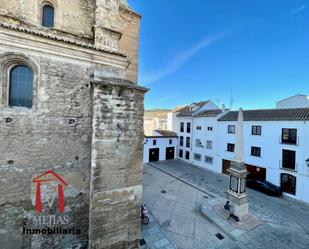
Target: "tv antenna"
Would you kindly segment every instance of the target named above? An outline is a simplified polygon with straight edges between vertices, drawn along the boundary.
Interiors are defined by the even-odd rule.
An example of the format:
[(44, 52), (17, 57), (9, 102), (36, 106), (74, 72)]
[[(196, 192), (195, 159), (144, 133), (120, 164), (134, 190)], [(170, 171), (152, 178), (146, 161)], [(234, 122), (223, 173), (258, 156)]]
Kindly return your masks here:
[(231, 111), (234, 101), (233, 96), (233, 89), (231, 88), (230, 102), (230, 107), (229, 107)]

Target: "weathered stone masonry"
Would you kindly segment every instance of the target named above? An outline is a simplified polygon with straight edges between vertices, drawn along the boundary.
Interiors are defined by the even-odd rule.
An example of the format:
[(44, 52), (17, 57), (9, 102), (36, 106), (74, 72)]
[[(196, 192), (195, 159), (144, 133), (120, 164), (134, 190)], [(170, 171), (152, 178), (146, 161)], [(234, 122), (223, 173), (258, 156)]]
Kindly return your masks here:
[[(140, 16), (118, 0), (106, 0), (49, 1), (55, 8), (55, 27), (50, 29), (41, 27), (41, 4), (46, 1), (32, 0), (26, 1), (14, 0), (10, 1), (0, 0), (0, 183), (0, 248), (105, 248), (137, 248), (140, 230), (139, 216), (141, 199), (142, 173), (143, 115), (143, 99), (146, 89), (137, 86), (138, 42)], [(69, 227), (81, 228), (81, 235), (22, 235), (22, 226), (32, 226), (32, 217), (36, 215), (31, 199), (33, 195), (32, 178), (50, 169), (61, 175), (70, 184), (65, 190), (65, 213), (70, 219)], [(13, 65), (28, 65), (34, 73), (33, 88), (33, 108), (8, 107), (9, 71)], [(44, 214), (57, 214), (56, 206)]]
[(93, 130), (92, 149), (91, 186), (90, 223), (90, 243), (95, 248), (102, 248), (103, 245), (111, 245), (115, 244), (120, 248), (137, 248), (139, 241), (139, 232), (135, 229), (140, 225), (139, 213), (139, 209), (141, 201), (142, 187), (142, 165), (139, 159), (142, 157), (143, 145), (138, 138), (143, 136), (143, 99), (145, 89), (140, 87), (134, 86), (123, 80), (115, 79), (106, 79), (102, 81), (92, 82), (94, 88), (93, 97)]

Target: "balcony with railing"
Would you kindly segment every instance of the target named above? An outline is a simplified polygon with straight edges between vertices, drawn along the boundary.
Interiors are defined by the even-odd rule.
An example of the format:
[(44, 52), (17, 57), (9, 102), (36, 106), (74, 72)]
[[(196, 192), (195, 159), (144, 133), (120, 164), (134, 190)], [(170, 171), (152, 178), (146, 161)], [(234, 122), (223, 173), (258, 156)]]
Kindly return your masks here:
[(299, 145), (299, 138), (298, 136), (294, 138), (288, 137), (286, 137), (282, 135), (280, 135), (279, 138), (279, 142), (280, 144), (295, 145)]
[(283, 170), (295, 172), (299, 171), (298, 170), (298, 165), (295, 161), (294, 163), (282, 161), (283, 160), (279, 160), (279, 168)]

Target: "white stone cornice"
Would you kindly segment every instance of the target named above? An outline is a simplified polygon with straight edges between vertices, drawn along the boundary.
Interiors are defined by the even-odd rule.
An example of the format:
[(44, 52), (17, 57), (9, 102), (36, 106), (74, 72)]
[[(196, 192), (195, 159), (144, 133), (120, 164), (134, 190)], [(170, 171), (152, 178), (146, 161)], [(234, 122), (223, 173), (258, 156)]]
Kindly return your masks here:
[(120, 69), (125, 69), (128, 65), (128, 61), (126, 57), (107, 52), (102, 51), (79, 46), (78, 45), (61, 42), (56, 40), (48, 39), (17, 31), (5, 29), (0, 27), (0, 45), (5, 48), (11, 50), (15, 50), (21, 52), (35, 54), (39, 56), (51, 56), (62, 57), (66, 58), (70, 60), (74, 63), (86, 62), (99, 64)]

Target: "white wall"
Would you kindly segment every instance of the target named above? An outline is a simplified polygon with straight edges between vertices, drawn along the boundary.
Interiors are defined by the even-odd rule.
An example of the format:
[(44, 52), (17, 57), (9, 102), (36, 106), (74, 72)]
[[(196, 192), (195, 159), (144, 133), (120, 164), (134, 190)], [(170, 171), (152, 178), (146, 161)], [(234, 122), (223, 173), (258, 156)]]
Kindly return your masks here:
[(278, 102), (276, 103), (276, 107), (277, 109), (294, 108), (308, 108), (309, 106), (309, 97), (302, 95), (296, 95)]
[[(165, 160), (166, 156), (166, 148), (169, 147), (175, 147), (174, 153), (174, 158), (176, 158), (177, 154), (177, 141), (178, 139), (174, 137), (172, 138), (165, 137), (161, 137), (157, 136), (159, 137), (145, 137), (144, 140), (144, 154), (143, 159), (144, 157), (144, 163), (148, 163), (149, 161), (149, 149), (155, 148), (159, 148), (159, 160)], [(153, 140), (156, 140), (156, 145), (153, 145)], [(172, 144), (169, 143), (170, 138), (172, 140)]]
[[(178, 158), (180, 159), (184, 159), (185, 157), (186, 151), (189, 151), (190, 153), (190, 158), (192, 157), (191, 153), (193, 152), (191, 151), (192, 145), (192, 137), (191, 135), (193, 130), (193, 126), (192, 125), (193, 121), (191, 117), (177, 117), (175, 122), (176, 122), (174, 133), (175, 131), (178, 135), (178, 149), (177, 158), (178, 156), (180, 148), (182, 151), (183, 149), (183, 158)], [(187, 148), (186, 145), (186, 137), (189, 137), (190, 139), (190, 148)], [(191, 123), (191, 133), (187, 133), (187, 123)], [(180, 132), (180, 123), (183, 122), (184, 124), (184, 132)], [(183, 136), (183, 146), (180, 146), (180, 136)]]
[[(195, 117), (193, 123), (193, 136), (192, 151), (191, 149), (192, 156), (190, 162), (201, 167), (209, 169), (217, 172), (221, 172), (221, 168), (218, 167), (219, 163), (218, 162), (219, 159), (217, 155), (217, 135), (218, 131), (217, 126), (217, 121), (215, 117)], [(205, 162), (205, 156), (213, 157), (213, 162), (212, 164)], [(194, 154), (196, 153), (201, 155), (201, 161), (194, 159)], [(202, 143), (202, 147), (196, 146), (196, 139), (200, 139)], [(212, 141), (212, 148), (207, 148), (207, 141)], [(201, 130), (197, 130), (197, 126), (201, 126)], [(212, 127), (212, 131), (210, 131), (206, 128)]]
[(155, 125), (154, 129), (165, 130), (167, 129), (167, 118), (159, 118), (155, 117), (154, 119)]
[(177, 113), (175, 112), (170, 112), (169, 114), (168, 112), (167, 119), (167, 130), (173, 131), (177, 133), (178, 132), (177, 129), (177, 116), (176, 118)]
[(198, 109), (194, 114), (197, 114), (203, 111), (208, 110), (212, 110), (219, 109), (219, 108), (216, 104), (211, 101), (208, 101), (205, 105)]

